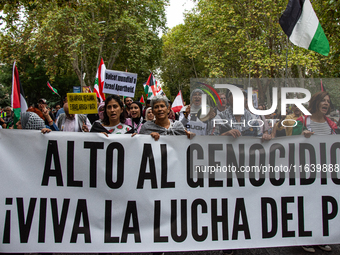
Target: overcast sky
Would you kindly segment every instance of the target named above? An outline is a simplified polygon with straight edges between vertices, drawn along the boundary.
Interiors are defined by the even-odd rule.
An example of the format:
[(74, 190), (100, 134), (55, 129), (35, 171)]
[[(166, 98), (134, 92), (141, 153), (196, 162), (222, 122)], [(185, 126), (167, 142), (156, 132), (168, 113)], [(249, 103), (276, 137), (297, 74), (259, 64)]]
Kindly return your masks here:
[(191, 10), (195, 5), (193, 1), (191, 0), (170, 0), (170, 6), (166, 7), (167, 25), (170, 29), (171, 28), (179, 24), (184, 23), (183, 21), (184, 17), (183, 14), (185, 10)]

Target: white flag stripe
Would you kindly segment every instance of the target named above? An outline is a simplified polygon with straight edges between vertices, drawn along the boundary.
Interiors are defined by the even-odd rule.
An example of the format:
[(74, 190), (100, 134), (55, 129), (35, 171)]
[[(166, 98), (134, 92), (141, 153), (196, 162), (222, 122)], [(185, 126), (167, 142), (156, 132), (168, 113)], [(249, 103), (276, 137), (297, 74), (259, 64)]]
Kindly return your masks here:
[(308, 49), (311, 42), (317, 29), (319, 22), (319, 21), (313, 8), (309, 0), (305, 0), (304, 4), (302, 8), (302, 12), (300, 18), (295, 26), (289, 39), (294, 44), (304, 48)]

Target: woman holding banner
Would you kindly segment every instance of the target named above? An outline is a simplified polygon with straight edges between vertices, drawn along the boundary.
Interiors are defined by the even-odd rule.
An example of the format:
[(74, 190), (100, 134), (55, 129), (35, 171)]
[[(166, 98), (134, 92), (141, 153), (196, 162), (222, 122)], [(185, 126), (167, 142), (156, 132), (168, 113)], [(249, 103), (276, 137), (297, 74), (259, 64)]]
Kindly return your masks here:
[(186, 131), (183, 125), (180, 121), (171, 122), (168, 117), (169, 112), (170, 110), (170, 106), (166, 97), (161, 95), (157, 95), (151, 99), (151, 103), (152, 111), (155, 117), (155, 121), (149, 121), (145, 122), (140, 131), (140, 134), (146, 134), (150, 135), (157, 141), (160, 137), (160, 135), (187, 135), (189, 139), (195, 135), (188, 131)]
[[(308, 110), (311, 114), (311, 116), (304, 115), (300, 117), (296, 120), (297, 124), (293, 129), (293, 135), (298, 135), (303, 134), (306, 138), (310, 138), (313, 134), (320, 135), (325, 135), (336, 134), (335, 131), (337, 129), (337, 125), (326, 116), (330, 113), (330, 97), (328, 92), (322, 91), (313, 95), (308, 106)], [(313, 253), (315, 252), (315, 248), (312, 246), (301, 246), (305, 251)], [(332, 251), (331, 247), (328, 245), (318, 245), (319, 248), (325, 251)]]
[(123, 103), (118, 95), (110, 95), (110, 96), (106, 98), (105, 103), (103, 115), (103, 119), (102, 121), (98, 120), (99, 121), (94, 122), (90, 131), (91, 132), (99, 132), (104, 133), (107, 137), (108, 135), (109, 134), (123, 134), (127, 132), (131, 129), (128, 125), (123, 124), (121, 124), (125, 122), (125, 118), (123, 113), (123, 109), (124, 109)]
[(307, 115), (302, 116), (297, 119), (297, 125), (293, 129), (293, 135), (298, 135), (303, 134), (307, 138), (314, 134), (319, 135), (325, 135), (336, 134), (337, 125), (326, 116), (330, 113), (330, 97), (328, 92), (322, 91), (313, 95), (308, 106), (308, 110), (311, 114), (311, 116), (305, 116)]

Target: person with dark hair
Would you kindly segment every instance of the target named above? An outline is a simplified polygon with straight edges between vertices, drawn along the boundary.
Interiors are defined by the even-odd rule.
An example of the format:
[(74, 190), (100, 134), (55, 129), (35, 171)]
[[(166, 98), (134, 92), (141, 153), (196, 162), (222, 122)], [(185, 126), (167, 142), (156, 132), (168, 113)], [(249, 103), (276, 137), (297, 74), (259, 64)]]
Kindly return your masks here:
[[(318, 135), (325, 135), (336, 134), (337, 125), (326, 116), (330, 113), (330, 97), (328, 92), (322, 91), (313, 95), (309, 103), (308, 110), (311, 114), (310, 116), (303, 115), (297, 119), (297, 125), (293, 129), (293, 135), (298, 135), (303, 134), (306, 138), (310, 138), (313, 134)], [(313, 253), (315, 252), (314, 246), (301, 246), (305, 251)], [(332, 251), (331, 247), (328, 245), (318, 245), (316, 246), (325, 251)]]
[[(87, 118), (88, 118), (91, 124), (92, 125), (95, 121), (99, 120), (99, 114), (97, 113), (93, 113), (95, 114), (87, 114)], [(100, 103), (100, 99), (101, 98), (97, 97), (97, 109), (98, 107), (99, 106), (101, 102)]]
[(111, 95), (106, 98), (105, 103), (103, 115), (104, 117), (102, 121), (100, 120), (96, 121), (92, 126), (90, 132), (99, 132), (104, 133), (107, 137), (109, 133), (110, 134), (123, 134), (127, 132), (131, 129), (128, 125), (122, 124), (125, 123), (125, 119), (123, 111), (124, 111), (124, 107), (123, 103), (118, 95)]
[(125, 97), (124, 100), (125, 108), (123, 108), (124, 112), (124, 117), (127, 118), (131, 117), (130, 109), (131, 103), (132, 105), (133, 99), (130, 97)]
[(286, 122), (284, 120), (286, 119), (285, 115), (281, 115), (281, 113), (279, 113), (277, 119), (280, 120), (276, 122), (273, 128), (272, 133), (272, 138), (279, 137), (287, 136), (286, 135), (286, 128), (282, 125), (282, 121), (284, 121), (283, 123), (285, 124)]
[[(62, 106), (56, 113), (55, 118), (57, 119), (58, 118), (60, 114), (65, 113), (64, 109)], [(66, 94), (63, 98), (63, 103), (62, 101), (63, 107), (67, 102), (67, 96)]]
[(169, 100), (168, 101), (170, 108), (170, 110), (168, 116), (168, 117), (171, 121), (175, 121), (177, 119), (179, 118), (176, 118), (176, 116), (175, 112), (171, 109), (172, 107), (172, 102), (173, 101)]
[(44, 113), (44, 115), (45, 119), (44, 117), (45, 125), (49, 125), (48, 121), (50, 120), (48, 119), (52, 119), (54, 123), (55, 121), (55, 117), (53, 113), (51, 112), (53, 111), (48, 110), (47, 103), (46, 99), (43, 98), (39, 99), (38, 104), (38, 108), (41, 112), (45, 112), (45, 114), (47, 109), (47, 114), (51, 117), (47, 119)]
[(143, 117), (142, 116), (142, 105), (140, 102), (136, 101), (134, 101), (130, 106), (130, 110), (131, 118), (126, 119), (125, 124), (130, 126), (133, 129), (129, 132), (135, 133), (139, 133), (140, 130), (142, 126), (145, 121)]
[(27, 110), (27, 112), (33, 112), (37, 114), (45, 123), (46, 128), (50, 129), (53, 131), (59, 131), (59, 130), (56, 124), (52, 118), (51, 117), (49, 113), (49, 111), (46, 107), (42, 108), (42, 111), (41, 111), (37, 108), (33, 107), (29, 107)]
[(291, 108), (292, 114), (286, 116), (285, 121), (282, 123), (286, 126), (285, 128), (286, 136), (291, 136), (293, 131), (293, 127), (295, 123), (295, 119), (296, 120), (303, 115), (302, 114), (301, 110), (295, 105), (292, 105)]
[(337, 125), (326, 116), (330, 113), (330, 97), (328, 92), (322, 91), (313, 95), (309, 103), (308, 110), (311, 114), (311, 116), (304, 115), (300, 117), (296, 120), (297, 124), (293, 129), (292, 135), (298, 135), (303, 134), (307, 138), (314, 134), (319, 135), (323, 135), (336, 134)]

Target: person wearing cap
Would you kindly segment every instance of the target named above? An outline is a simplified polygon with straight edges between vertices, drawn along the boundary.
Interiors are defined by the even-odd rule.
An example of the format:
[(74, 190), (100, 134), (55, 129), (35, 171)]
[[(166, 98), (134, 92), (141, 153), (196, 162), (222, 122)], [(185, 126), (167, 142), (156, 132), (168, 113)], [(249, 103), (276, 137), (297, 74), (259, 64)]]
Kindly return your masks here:
[(45, 116), (45, 125), (51, 126), (53, 124), (49, 123), (48, 123), (50, 119), (54, 122), (55, 122), (55, 118), (52, 112), (53, 111), (51, 111), (47, 109), (47, 103), (46, 99), (43, 98), (39, 99), (38, 104), (38, 109), (42, 112), (43, 112), (47, 113), (48, 110), (48, 116), (49, 114), (50, 118), (47, 119)]

